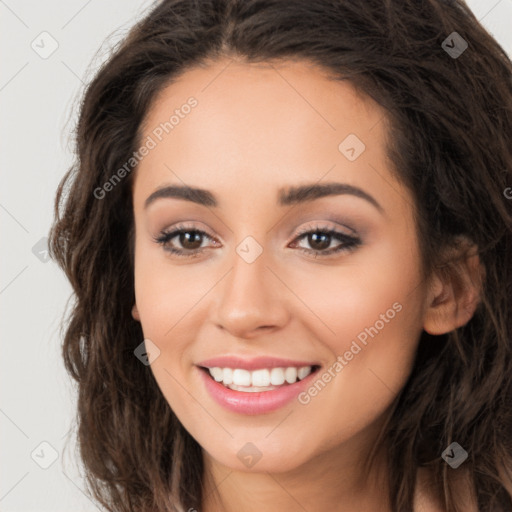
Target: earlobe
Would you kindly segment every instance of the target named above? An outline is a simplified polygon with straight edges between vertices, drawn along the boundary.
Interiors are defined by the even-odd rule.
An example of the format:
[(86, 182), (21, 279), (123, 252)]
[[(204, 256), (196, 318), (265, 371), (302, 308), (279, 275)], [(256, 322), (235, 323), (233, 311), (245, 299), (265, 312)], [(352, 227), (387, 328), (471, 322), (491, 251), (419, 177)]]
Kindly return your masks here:
[(444, 334), (468, 323), (473, 316), (480, 301), (482, 289), (482, 281), (486, 271), (480, 261), (476, 248), (473, 244), (469, 253), (465, 243), (464, 254), (457, 259), (452, 261), (432, 276), (427, 296), (427, 308), (425, 312), (423, 329), (428, 333), (434, 335)]
[(132, 316), (135, 320), (140, 321), (140, 317), (136, 304), (134, 304), (132, 308)]

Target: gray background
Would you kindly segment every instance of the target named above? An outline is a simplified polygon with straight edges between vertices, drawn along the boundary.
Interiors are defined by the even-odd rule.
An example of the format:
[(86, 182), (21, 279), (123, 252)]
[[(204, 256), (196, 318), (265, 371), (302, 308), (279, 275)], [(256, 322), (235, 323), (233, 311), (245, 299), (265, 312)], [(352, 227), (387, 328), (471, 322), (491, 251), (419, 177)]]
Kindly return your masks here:
[[(47, 257), (44, 241), (53, 218), (53, 199), (59, 182), (72, 161), (71, 131), (75, 122), (77, 96), (111, 49), (152, 5), (151, 1), (119, 0), (106, 2), (80, 0), (35, 2), (0, 1), (1, 72), (0, 77), (0, 168), (1, 172), (0, 209), (2, 252), (0, 267), (1, 354), (0, 361), (0, 512), (24, 511), (94, 511), (99, 509), (85, 496), (80, 462), (76, 456), (73, 441), (64, 446), (65, 436), (72, 427), (75, 411), (75, 390), (61, 362), (59, 323), (71, 292), (70, 286), (57, 265)], [(477, 17), (506, 50), (512, 56), (512, 0), (469, 0), (469, 5)]]

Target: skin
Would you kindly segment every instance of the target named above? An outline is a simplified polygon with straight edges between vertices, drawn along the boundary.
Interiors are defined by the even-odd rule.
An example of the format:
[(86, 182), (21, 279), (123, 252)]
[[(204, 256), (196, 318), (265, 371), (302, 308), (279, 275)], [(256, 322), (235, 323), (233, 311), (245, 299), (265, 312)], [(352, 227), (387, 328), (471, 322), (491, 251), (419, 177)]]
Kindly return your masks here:
[[(389, 407), (407, 380), (422, 329), (440, 335), (468, 322), (479, 300), (471, 279), (478, 261), (473, 258), (463, 270), (469, 277), (461, 289), (435, 275), (423, 281), (411, 193), (393, 177), (385, 152), (386, 116), (381, 107), (345, 82), (333, 82), (318, 68), (303, 62), (248, 64), (235, 60), (222, 60), (186, 71), (179, 80), (165, 88), (150, 108), (144, 124), (143, 140), (193, 95), (199, 104), (143, 158), (136, 172), (133, 190), (135, 229), (135, 302), (131, 315), (142, 324), (143, 332), (161, 351), (150, 367), (161, 390), (177, 417), (203, 448), (206, 489), (202, 512), (326, 510), (361, 511), (369, 510), (390, 511), (384, 452), (379, 447), (370, 471), (362, 463), (373, 448)], [(269, 356), (320, 362), (323, 372), (348, 350), (358, 334), (374, 324), (397, 302), (403, 307), (306, 406), (296, 400), (271, 413), (250, 416), (228, 411), (213, 401), (205, 389), (196, 363), (218, 355)], [(305, 183), (345, 182), (363, 189), (380, 203), (383, 212), (362, 198), (347, 194), (324, 197), (296, 206), (278, 206), (278, 190)], [(316, 229), (318, 224), (348, 234), (356, 233), (362, 244), (352, 250), (317, 258), (300, 250), (320, 247), (296, 235), (300, 228)], [(205, 252), (194, 258), (173, 256), (153, 240), (164, 229), (169, 231), (180, 223), (209, 233), (199, 241)], [(174, 198), (158, 199), (144, 210), (144, 201), (157, 187), (170, 184), (189, 185), (212, 191), (220, 206), (209, 207)], [(367, 147), (355, 161), (349, 161), (338, 149), (339, 143), (353, 132)], [(264, 252), (250, 264), (235, 251), (247, 236), (253, 237)], [(263, 457), (248, 469), (236, 455), (247, 442), (255, 444)], [(437, 510), (433, 496), (417, 496), (418, 510)], [(176, 236), (171, 245), (182, 249), (187, 247)], [(332, 238), (328, 248), (340, 246), (339, 240)]]

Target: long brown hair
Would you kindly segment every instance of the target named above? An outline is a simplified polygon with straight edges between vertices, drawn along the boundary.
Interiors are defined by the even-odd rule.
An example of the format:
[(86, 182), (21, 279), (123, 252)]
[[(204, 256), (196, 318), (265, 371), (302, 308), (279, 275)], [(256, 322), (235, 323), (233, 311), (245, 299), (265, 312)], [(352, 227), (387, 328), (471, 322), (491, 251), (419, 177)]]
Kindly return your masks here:
[[(141, 124), (156, 95), (189, 67), (227, 56), (254, 62), (300, 59), (323, 66), (332, 76), (349, 81), (384, 107), (389, 117), (388, 152), (397, 175), (414, 196), (425, 274), (444, 264), (439, 255), (461, 234), (475, 243), (485, 272), (480, 305), (469, 323), (445, 335), (432, 336), (423, 331), (411, 376), (399, 395), (384, 437), (389, 448), (390, 495), (395, 512), (411, 512), (417, 467), (432, 467), (437, 479), (437, 488), (447, 512), (459, 511), (454, 494), (454, 472), (440, 456), (454, 440), (469, 453), (463, 467), (468, 468), (481, 512), (511, 511), (512, 417), (512, 61), (461, 0), (163, 0), (149, 10), (101, 67), (85, 90), (76, 130), (76, 161), (61, 180), (55, 202), (55, 220), (49, 235), (50, 254), (64, 270), (74, 289), (75, 302), (66, 324), (62, 353), (67, 371), (78, 383), (78, 443), (92, 497), (112, 512), (201, 509), (203, 466), (200, 446), (181, 425), (161, 393), (150, 370), (134, 356), (134, 349), (144, 340), (140, 324), (131, 317), (134, 294), (132, 185), (135, 168), (103, 198), (98, 192), (130, 158), (141, 143)], [(447, 38), (453, 48), (454, 31), (469, 45), (456, 57), (443, 43)]]

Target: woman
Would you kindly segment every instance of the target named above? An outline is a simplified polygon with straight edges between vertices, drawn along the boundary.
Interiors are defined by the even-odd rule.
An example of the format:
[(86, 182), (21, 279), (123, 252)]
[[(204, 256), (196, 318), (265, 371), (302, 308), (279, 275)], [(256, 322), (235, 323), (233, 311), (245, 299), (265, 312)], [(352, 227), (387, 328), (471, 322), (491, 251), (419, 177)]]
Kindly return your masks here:
[[(66, 367), (79, 384), (79, 445), (93, 497), (110, 511), (287, 511), (291, 510), (396, 511), (504, 511), (512, 509), (512, 359), (511, 320), (512, 172), (512, 65), (506, 54), (461, 1), (389, 2), (224, 0), (195, 2), (163, 0), (136, 25), (86, 89), (76, 133), (78, 160), (59, 186), (50, 250), (72, 283), (77, 299), (66, 331), (63, 350)], [(64, 186), (70, 187), (62, 208)]]

